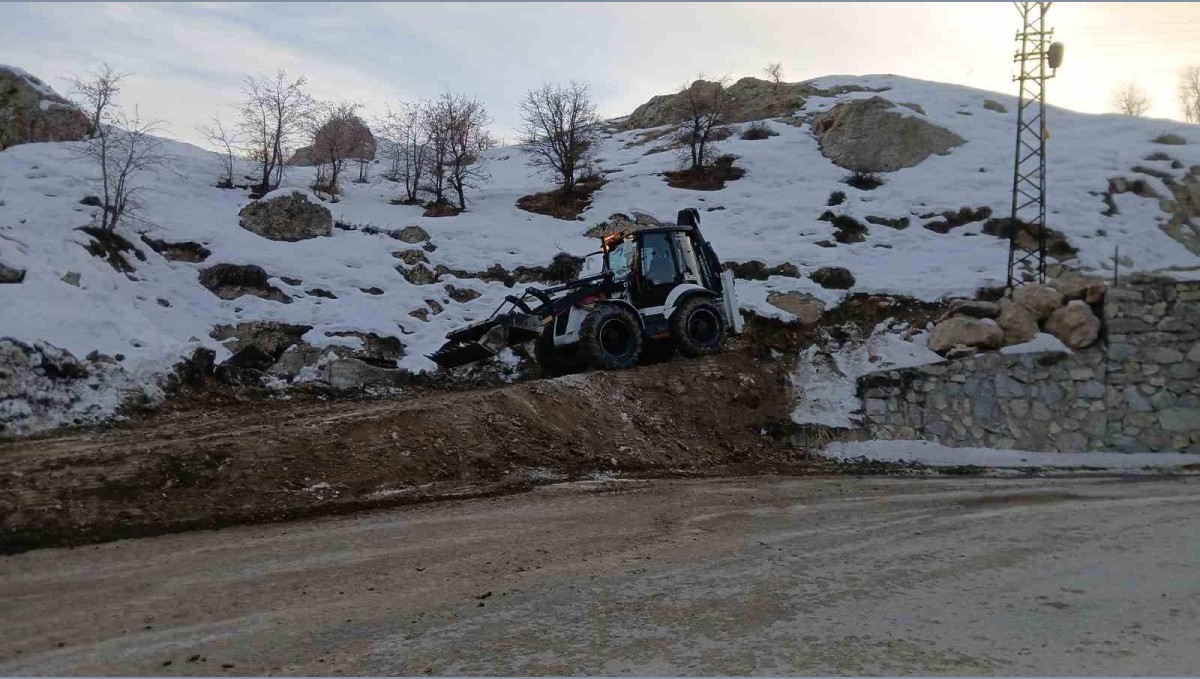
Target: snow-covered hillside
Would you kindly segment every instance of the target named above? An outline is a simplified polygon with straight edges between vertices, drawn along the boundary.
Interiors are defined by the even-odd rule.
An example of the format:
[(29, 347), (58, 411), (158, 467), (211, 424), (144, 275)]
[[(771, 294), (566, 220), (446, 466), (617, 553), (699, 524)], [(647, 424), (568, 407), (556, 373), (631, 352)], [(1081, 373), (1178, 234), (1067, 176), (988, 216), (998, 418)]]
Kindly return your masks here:
[[(267, 319), (314, 326), (303, 339), (316, 346), (354, 342), (328, 333), (359, 331), (399, 337), (407, 349), (398, 366), (416, 371), (434, 368), (424, 355), (437, 348), (448, 330), (490, 313), (511, 290), (498, 283), (444, 276), (440, 283), (414, 286), (401, 277), (393, 252), (413, 247), (361, 226), (395, 229), (418, 224), (431, 235), (430, 264), (477, 272), (492, 266), (545, 265), (560, 250), (580, 255), (597, 248), (582, 232), (613, 213), (639, 211), (670, 221), (681, 207), (700, 207), (703, 229), (723, 259), (795, 265), (802, 275), (738, 283), (743, 306), (787, 320), (789, 314), (766, 303), (769, 291), (805, 291), (833, 305), (850, 292), (898, 293), (928, 300), (973, 294), (979, 287), (1004, 283), (1007, 241), (981, 234), (978, 221), (941, 234), (922, 228), (920, 215), (983, 207), (1007, 217), (1010, 198), (1015, 101), (1011, 96), (892, 76), (824, 77), (817, 86), (856, 85), (878, 91), (809, 98), (801, 114), (824, 111), (841, 101), (874, 96), (921, 106), (924, 118), (965, 138), (967, 143), (915, 166), (884, 175), (885, 185), (868, 192), (841, 183), (849, 173), (823, 157), (809, 126), (767, 122), (778, 135), (755, 142), (732, 137), (720, 143), (747, 175), (714, 192), (669, 188), (660, 173), (675, 168), (674, 153), (645, 154), (655, 144), (630, 146), (642, 131), (624, 131), (605, 138), (600, 163), (607, 180), (581, 223), (561, 220), (516, 209), (517, 198), (549, 188), (545, 179), (532, 175), (519, 148), (497, 148), (485, 159), (493, 181), (469, 196), (469, 212), (453, 217), (425, 218), (418, 206), (392, 205), (401, 188), (376, 176), (370, 184), (345, 183), (345, 197), (329, 207), (337, 221), (361, 230), (334, 229), (332, 236), (294, 242), (270, 241), (239, 227), (238, 210), (250, 201), (245, 190), (217, 190), (218, 156), (189, 145), (168, 141), (163, 148), (174, 162), (146, 177), (141, 221), (124, 224), (119, 230), (147, 255), (127, 277), (84, 249), (91, 238), (76, 228), (90, 224), (96, 209), (79, 203), (98, 189), (97, 171), (73, 156), (72, 143), (23, 144), (0, 152), (0, 264), (27, 271), (22, 283), (0, 285), (0, 335), (28, 343), (41, 341), (83, 357), (93, 351), (122, 358), (125, 384), (149, 384), (198, 346), (211, 347), (224, 359), (230, 352), (208, 334), (215, 325)], [(1115, 246), (1130, 270), (1200, 266), (1200, 258), (1160, 230), (1160, 200), (1125, 192), (1112, 197), (1119, 213), (1108, 217), (1104, 193), (1111, 177), (1141, 178), (1167, 198), (1172, 194), (1159, 178), (1132, 172), (1134, 165), (1181, 176), (1200, 161), (1200, 133), (1194, 125), (1126, 117), (1085, 115), (1055, 109), (1049, 113), (1049, 225), (1063, 233), (1079, 253), (1071, 266), (1098, 272), (1110, 267)], [(263, 266), (274, 285), (294, 300), (289, 304), (251, 296), (224, 301), (198, 283), (198, 270), (221, 262)], [(202, 264), (165, 260), (137, 237), (198, 242), (212, 252)], [(827, 247), (835, 227), (817, 218), (827, 210), (856, 217), (870, 228), (864, 242)], [(829, 265), (847, 267), (858, 281), (850, 291), (826, 290), (804, 274)], [(305, 187), (314, 180), (312, 168), (289, 168), (284, 187)], [(912, 226), (902, 230), (865, 223), (865, 217), (910, 218)], [(482, 293), (467, 303), (456, 302), (445, 292), (444, 283)], [(1150, 141), (1164, 133), (1180, 134), (1189, 144), (1165, 146)], [(446, 309), (421, 321), (409, 312), (428, 307), (427, 299)], [(107, 416), (116, 401), (93, 406), (89, 416)], [(847, 193), (843, 205), (825, 206), (834, 190)], [(985, 97), (1002, 102), (1008, 113), (982, 107)], [(1145, 161), (1154, 152), (1169, 154), (1169, 160)], [(333, 293), (336, 299), (306, 293), (317, 288)], [(76, 271), (78, 286), (62, 280)]]

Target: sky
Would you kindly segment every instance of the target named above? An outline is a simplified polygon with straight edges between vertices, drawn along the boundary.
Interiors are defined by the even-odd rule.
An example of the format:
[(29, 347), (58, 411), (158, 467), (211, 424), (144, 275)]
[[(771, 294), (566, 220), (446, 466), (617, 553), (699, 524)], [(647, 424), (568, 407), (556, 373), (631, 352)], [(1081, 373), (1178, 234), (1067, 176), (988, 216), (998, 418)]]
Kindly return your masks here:
[[(400, 101), (434, 97), (447, 90), (476, 97), (488, 107), (501, 140), (513, 141), (519, 124), (518, 102), (526, 91), (547, 82), (583, 81), (589, 85), (602, 116), (624, 116), (653, 95), (671, 92), (700, 75), (761, 76), (767, 62), (782, 62), (786, 81), (797, 81), (825, 75), (889, 73), (1015, 94), (1013, 54), (1019, 18), (1011, 3), (414, 3), (410, 4), (322, 3), (7, 3), (0, 28), (0, 62), (22, 67), (65, 93), (67, 76), (85, 74), (103, 61), (130, 75), (120, 95), (123, 106), (137, 105), (141, 116), (165, 121), (168, 136), (201, 144), (196, 127), (214, 116), (232, 121), (243, 77), (280, 70), (307, 77), (310, 93), (321, 99), (362, 101), (369, 117)], [(1135, 81), (1150, 97), (1149, 117), (1182, 118), (1175, 94), (1178, 72), (1187, 65), (1200, 65), (1200, 3), (1057, 3), (1049, 10), (1047, 24), (1066, 46), (1064, 64), (1047, 88), (1049, 103), (1084, 112), (1112, 112), (1112, 91), (1123, 82)]]

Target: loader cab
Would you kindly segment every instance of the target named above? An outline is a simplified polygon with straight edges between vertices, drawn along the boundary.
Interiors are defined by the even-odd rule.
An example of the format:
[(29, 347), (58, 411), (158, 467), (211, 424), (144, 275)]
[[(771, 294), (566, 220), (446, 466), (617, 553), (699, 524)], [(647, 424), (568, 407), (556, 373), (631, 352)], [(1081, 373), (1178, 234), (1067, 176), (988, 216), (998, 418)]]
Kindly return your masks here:
[(661, 228), (640, 230), (606, 242), (605, 269), (612, 272), (614, 280), (626, 282), (633, 304), (641, 309), (663, 305), (671, 291), (682, 283), (691, 283), (719, 292), (721, 284), (716, 271), (710, 266), (704, 251), (707, 244), (698, 238), (696, 228), (689, 226), (671, 226)]

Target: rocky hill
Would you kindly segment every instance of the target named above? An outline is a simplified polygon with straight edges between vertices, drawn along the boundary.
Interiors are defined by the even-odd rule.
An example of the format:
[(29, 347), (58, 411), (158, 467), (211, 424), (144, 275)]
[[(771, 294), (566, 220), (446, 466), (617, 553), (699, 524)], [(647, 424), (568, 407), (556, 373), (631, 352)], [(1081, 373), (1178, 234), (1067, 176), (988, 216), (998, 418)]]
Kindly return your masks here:
[[(448, 330), (491, 313), (516, 282), (568, 276), (597, 243), (584, 232), (617, 213), (670, 219), (683, 206), (701, 209), (703, 229), (723, 258), (735, 262), (743, 311), (785, 323), (812, 323), (858, 292), (934, 301), (970, 296), (1004, 282), (1007, 247), (1003, 220), (1009, 210), (1015, 100), (1007, 95), (893, 76), (833, 77), (779, 86), (746, 78), (729, 87), (739, 107), (721, 145), (745, 174), (718, 190), (696, 191), (667, 184), (678, 160), (665, 135), (672, 96), (657, 97), (608, 127), (599, 158), (604, 182), (579, 220), (559, 219), (517, 208), (518, 200), (550, 188), (527, 167), (519, 148), (496, 148), (484, 159), (492, 181), (469, 197), (469, 210), (456, 216), (426, 217), (421, 206), (396, 204), (403, 188), (381, 178), (382, 165), (374, 165), (370, 184), (347, 183), (342, 201), (326, 204), (308, 191), (315, 169), (292, 166), (281, 189), (255, 203), (244, 189), (218, 189), (218, 156), (178, 141), (163, 142), (171, 164), (146, 174), (141, 219), (118, 228), (125, 247), (116, 263), (85, 228), (96, 219), (97, 171), (76, 157), (71, 141), (24, 143), (0, 151), (0, 387), (0, 435), (114, 417), (124, 404), (159, 400), (170, 375), (206, 370), (204, 349), (232, 380), (243, 367), (274, 388), (316, 383), (335, 387), (398, 386), (434, 365), (426, 358)], [(1110, 277), (1117, 248), (1122, 271), (1200, 268), (1200, 131), (1182, 123), (1050, 110), (1049, 223), (1056, 233), (1053, 272), (1068, 286), (1082, 276)], [(770, 129), (766, 138), (741, 138), (753, 120)], [(36, 134), (22, 141), (71, 138)]]

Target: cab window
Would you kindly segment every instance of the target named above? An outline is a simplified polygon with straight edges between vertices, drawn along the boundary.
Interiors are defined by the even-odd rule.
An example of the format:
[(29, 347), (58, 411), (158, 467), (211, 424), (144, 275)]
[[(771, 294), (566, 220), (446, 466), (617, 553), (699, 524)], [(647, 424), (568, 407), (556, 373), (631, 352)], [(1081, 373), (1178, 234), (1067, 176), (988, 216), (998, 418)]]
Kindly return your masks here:
[(621, 280), (627, 277), (630, 272), (630, 253), (633, 247), (633, 243), (629, 241), (622, 241), (611, 249), (608, 253), (608, 260), (609, 266), (614, 275), (615, 279)]
[(641, 268), (641, 274), (646, 283), (652, 285), (674, 283), (677, 279), (677, 270), (674, 260), (669, 234), (665, 233), (646, 234), (642, 237)]

